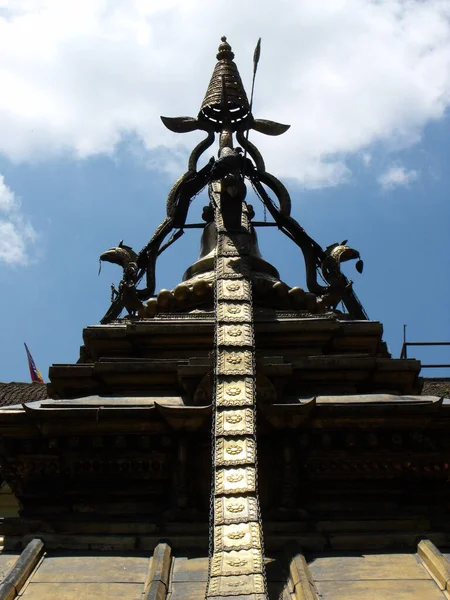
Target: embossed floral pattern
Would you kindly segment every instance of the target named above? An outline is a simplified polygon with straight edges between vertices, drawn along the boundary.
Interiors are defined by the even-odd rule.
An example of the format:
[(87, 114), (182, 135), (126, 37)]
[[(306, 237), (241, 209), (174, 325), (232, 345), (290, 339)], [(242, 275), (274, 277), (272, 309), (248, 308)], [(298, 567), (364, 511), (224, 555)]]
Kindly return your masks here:
[(227, 362), (234, 365), (240, 364), (242, 361), (242, 356), (237, 353), (231, 353), (227, 358)]
[(229, 314), (236, 315), (241, 313), (242, 312), (242, 308), (238, 306), (230, 306), (226, 309)]
[(227, 537), (233, 540), (239, 540), (245, 537), (245, 531), (233, 531), (229, 533), (228, 533)]
[(226, 422), (230, 424), (236, 424), (242, 421), (243, 419), (242, 415), (234, 413), (230, 414), (225, 417)]
[(226, 289), (231, 292), (235, 292), (239, 290), (240, 288), (240, 284), (236, 282), (231, 282), (226, 285)]
[(246, 565), (247, 564), (247, 560), (243, 559), (231, 559), (227, 561), (226, 561), (229, 566), (236, 567), (242, 567)]
[(244, 511), (245, 507), (246, 506), (242, 503), (231, 503), (226, 506), (227, 510), (232, 513), (239, 513)]
[(229, 396), (231, 396), (235, 397), (240, 395), (242, 390), (241, 389), (239, 386), (228, 386), (225, 391)]
[(241, 328), (236, 326), (233, 326), (228, 329), (228, 334), (233, 337), (238, 337), (242, 335), (242, 330)]
[(236, 443), (237, 444), (230, 444), (227, 448), (226, 450), (228, 454), (235, 455), (241, 454), (243, 450), (243, 447), (240, 445)]
[(226, 478), (228, 482), (233, 483), (237, 483), (243, 480), (244, 479), (244, 475), (243, 474), (235, 473), (230, 473)]

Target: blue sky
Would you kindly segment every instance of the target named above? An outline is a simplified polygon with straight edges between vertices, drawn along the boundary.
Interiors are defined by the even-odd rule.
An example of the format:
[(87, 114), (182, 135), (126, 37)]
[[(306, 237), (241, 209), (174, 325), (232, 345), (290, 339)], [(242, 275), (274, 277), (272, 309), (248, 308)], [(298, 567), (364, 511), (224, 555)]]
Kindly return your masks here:
[[(179, 2), (155, 3), (151, 10), (132, 0), (125, 8), (113, 2), (80, 2), (81, 16), (73, 17), (67, 2), (14, 2), (0, 11), (3, 50), (0, 68), (3, 96), (0, 102), (0, 235), (1, 334), (0, 381), (29, 380), (23, 341), (27, 342), (39, 368), (46, 376), (49, 364), (77, 361), (83, 326), (98, 323), (109, 304), (110, 284), (119, 282), (119, 269), (106, 263), (98, 277), (98, 255), (122, 239), (137, 250), (145, 244), (164, 215), (166, 195), (174, 180), (185, 170), (187, 150), (196, 143), (195, 135), (178, 136), (165, 130), (158, 116), (196, 115), (215, 62), (215, 51), (221, 35), (227, 32), (247, 88), (254, 42), (262, 35), (263, 50), (256, 91), (255, 116), (292, 123), (288, 134), (274, 139), (255, 134), (253, 140), (264, 152), (267, 169), (285, 181), (291, 193), (294, 216), (323, 247), (346, 238), (360, 252), (366, 267), (360, 276), (350, 264), (346, 269), (369, 316), (384, 323), (385, 338), (394, 356), (399, 356), (404, 322), (409, 340), (450, 340), (449, 198), (450, 132), (450, 1), (365, 1), (283, 2), (276, 24), (271, 9), (257, 17), (247, 31), (230, 11), (230, 2), (217, 2), (214, 9), (193, 1), (188, 14)], [(263, 256), (275, 264), (287, 284), (304, 286), (303, 257), (277, 229), (258, 231)], [(198, 254), (199, 233), (191, 229), (158, 261), (157, 288), (172, 288)], [(416, 350), (411, 353), (429, 362), (450, 362), (450, 348), (435, 350)], [(197, 220), (205, 198), (196, 198), (189, 221)], [(244, 21), (257, 4), (250, 2), (242, 10)], [(214, 17), (221, 26), (202, 29)]]

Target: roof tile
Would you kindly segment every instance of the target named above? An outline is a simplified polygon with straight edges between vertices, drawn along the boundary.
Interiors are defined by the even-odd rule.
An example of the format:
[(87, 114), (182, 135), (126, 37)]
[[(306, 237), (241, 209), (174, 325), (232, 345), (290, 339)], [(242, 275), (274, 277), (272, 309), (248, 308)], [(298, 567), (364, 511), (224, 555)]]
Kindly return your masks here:
[(31, 383), (17, 382), (4, 383), (0, 382), (0, 406), (6, 406), (16, 404), (20, 404), (40, 400), (48, 398), (47, 384), (35, 382)]

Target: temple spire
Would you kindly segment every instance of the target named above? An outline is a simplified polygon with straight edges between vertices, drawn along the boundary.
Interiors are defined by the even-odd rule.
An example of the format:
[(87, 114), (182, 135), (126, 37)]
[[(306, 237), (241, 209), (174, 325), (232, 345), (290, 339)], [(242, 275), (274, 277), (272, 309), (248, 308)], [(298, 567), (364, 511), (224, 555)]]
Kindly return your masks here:
[[(353, 318), (366, 320), (367, 316), (352, 287), (352, 283), (341, 271), (341, 262), (359, 257), (359, 253), (345, 244), (333, 244), (324, 249), (312, 239), (291, 215), (291, 201), (288, 190), (276, 177), (266, 170), (264, 160), (256, 145), (248, 140), (249, 129), (271, 136), (281, 135), (289, 129), (289, 125), (254, 117), (234, 59), (234, 52), (224, 36), (218, 48), (217, 61), (206, 94), (197, 117), (161, 117), (165, 127), (176, 133), (203, 131), (207, 135), (194, 148), (189, 157), (186, 171), (171, 188), (166, 203), (166, 216), (142, 250), (137, 254), (129, 247), (119, 246), (102, 255), (101, 260), (108, 260), (123, 267), (123, 276), (118, 290), (113, 290), (111, 305), (101, 322), (108, 323), (118, 318), (124, 307), (133, 315), (152, 318), (159, 312), (176, 309), (181, 311), (191, 307), (192, 303), (179, 302), (179, 298), (190, 297), (194, 304), (201, 294), (187, 294), (185, 281), (175, 297), (165, 289), (156, 297), (156, 262), (161, 253), (183, 234), (191, 201), (207, 186), (219, 181), (227, 193), (226, 207), (232, 204), (240, 194), (244, 201), (246, 181), (250, 182), (257, 196), (280, 230), (301, 249), (305, 261), (308, 296), (299, 288), (292, 288), (292, 296), (295, 307), (301, 310), (308, 304), (314, 304), (308, 310), (321, 310), (334, 309), (342, 301)], [(199, 159), (219, 137), (218, 159), (212, 157), (202, 168), (198, 168)], [(258, 40), (253, 59), (255, 75), (260, 53), (260, 42)], [(262, 293), (264, 303), (279, 304), (278, 300)], [(216, 206), (210, 195), (209, 213)], [(137, 288), (144, 276), (147, 285)], [(279, 280), (271, 282), (280, 291)], [(201, 282), (199, 289), (205, 290), (208, 286)], [(325, 281), (327, 285), (319, 283), (319, 277)], [(363, 263), (357, 262), (360, 271)]]
[(216, 131), (220, 131), (224, 123), (229, 123), (235, 131), (237, 124), (242, 122), (250, 113), (250, 108), (248, 99), (237, 67), (233, 60), (234, 56), (232, 49), (224, 35), (218, 49), (217, 60), (212, 76), (199, 113), (199, 118), (213, 124)]

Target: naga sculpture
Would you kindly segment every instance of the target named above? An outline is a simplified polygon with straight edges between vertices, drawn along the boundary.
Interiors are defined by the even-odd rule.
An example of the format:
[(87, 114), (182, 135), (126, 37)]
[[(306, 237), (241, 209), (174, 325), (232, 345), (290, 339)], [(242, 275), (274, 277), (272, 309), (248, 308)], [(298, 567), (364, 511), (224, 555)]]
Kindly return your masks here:
[(340, 269), (341, 262), (345, 262), (353, 259), (357, 260), (355, 267), (358, 272), (362, 274), (363, 268), (363, 262), (358, 251), (346, 245), (348, 240), (345, 240), (339, 244), (335, 243), (328, 247), (325, 252), (325, 257), (321, 264), (321, 270), (325, 279), (329, 284), (328, 291), (322, 296), (322, 300), (327, 307), (335, 308), (343, 299), (346, 293), (351, 290), (352, 282), (347, 279)]
[[(117, 291), (112, 284), (112, 307), (116, 303), (125, 308), (130, 315), (134, 315), (138, 311), (143, 309), (143, 305), (138, 296), (138, 292), (136, 288), (138, 269), (137, 261), (138, 255), (134, 252), (132, 248), (123, 244), (122, 239), (117, 246), (112, 248), (101, 254), (100, 261), (109, 262), (121, 266), (123, 270), (123, 275), (118, 287)], [(108, 311), (101, 323), (107, 323), (114, 317)]]

